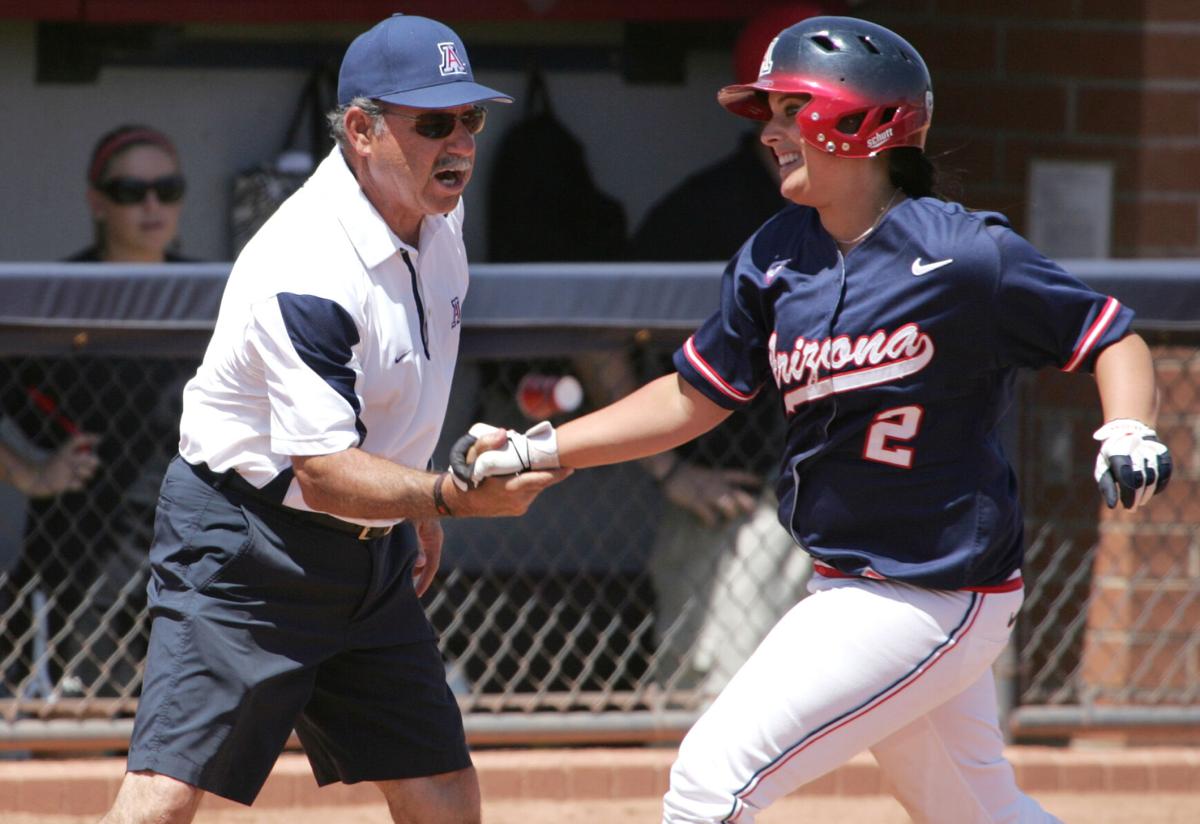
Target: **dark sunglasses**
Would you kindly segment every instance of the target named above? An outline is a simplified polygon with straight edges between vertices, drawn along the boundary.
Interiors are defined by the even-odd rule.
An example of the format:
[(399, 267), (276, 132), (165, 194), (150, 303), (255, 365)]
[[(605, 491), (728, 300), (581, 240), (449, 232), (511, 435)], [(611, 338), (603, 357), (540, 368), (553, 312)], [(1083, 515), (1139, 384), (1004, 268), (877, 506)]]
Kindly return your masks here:
[(457, 122), (461, 121), (468, 133), (475, 135), (483, 130), (486, 120), (487, 109), (481, 106), (475, 106), (460, 114), (444, 111), (425, 112), (418, 115), (411, 115), (391, 109), (384, 109), (385, 115), (392, 115), (414, 121), (414, 129), (419, 135), (431, 139), (444, 139), (452, 133)]
[(186, 181), (181, 175), (170, 175), (151, 180), (123, 177), (115, 177), (97, 184), (95, 188), (116, 204), (129, 205), (143, 202), (152, 189), (160, 203), (167, 204), (174, 203), (182, 199), (186, 190)]

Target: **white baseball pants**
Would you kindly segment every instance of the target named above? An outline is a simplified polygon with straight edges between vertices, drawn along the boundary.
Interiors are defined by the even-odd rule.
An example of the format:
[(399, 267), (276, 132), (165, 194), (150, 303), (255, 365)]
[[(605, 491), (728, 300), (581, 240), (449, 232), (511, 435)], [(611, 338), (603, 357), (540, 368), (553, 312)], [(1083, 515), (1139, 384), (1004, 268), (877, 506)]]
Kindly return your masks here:
[(776, 799), (829, 772), (866, 748), (872, 750), (890, 788), (917, 824), (971, 824), (987, 822), (1058, 822), (1016, 786), (1013, 770), (1004, 758), (991, 666), (1007, 642), (1024, 590), (996, 593), (937, 591), (892, 582), (813, 576), (811, 593), (784, 616), (682, 742), (664, 801), (663, 824), (749, 823)]

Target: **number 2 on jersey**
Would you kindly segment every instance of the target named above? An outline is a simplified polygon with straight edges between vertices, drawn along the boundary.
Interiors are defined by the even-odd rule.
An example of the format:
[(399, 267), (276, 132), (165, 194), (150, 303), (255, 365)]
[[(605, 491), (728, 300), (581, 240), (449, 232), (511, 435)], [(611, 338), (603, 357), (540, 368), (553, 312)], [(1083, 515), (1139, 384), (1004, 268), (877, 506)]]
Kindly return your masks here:
[(879, 412), (874, 418), (868, 430), (863, 452), (863, 458), (870, 460), (904, 468), (911, 468), (914, 454), (912, 447), (892, 445), (892, 442), (908, 441), (915, 437), (919, 430), (923, 416), (923, 407), (913, 405), (899, 407)]

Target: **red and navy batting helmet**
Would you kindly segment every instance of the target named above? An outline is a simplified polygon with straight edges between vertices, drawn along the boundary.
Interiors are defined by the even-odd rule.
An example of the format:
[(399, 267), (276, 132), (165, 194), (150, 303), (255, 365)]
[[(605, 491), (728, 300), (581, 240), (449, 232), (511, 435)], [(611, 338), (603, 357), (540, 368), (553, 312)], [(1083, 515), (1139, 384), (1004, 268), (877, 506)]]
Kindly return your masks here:
[(797, 123), (805, 139), (814, 146), (835, 155), (854, 158), (872, 157), (884, 150), (907, 146), (923, 148), (934, 108), (930, 76), (922, 58), (908, 42), (887, 28), (856, 18), (825, 16), (806, 19), (781, 31), (766, 49), (756, 82), (724, 87), (718, 94), (719, 103), (736, 114), (758, 120), (769, 120), (771, 116), (765, 93), (778, 92), (808, 95), (811, 99), (797, 115)]

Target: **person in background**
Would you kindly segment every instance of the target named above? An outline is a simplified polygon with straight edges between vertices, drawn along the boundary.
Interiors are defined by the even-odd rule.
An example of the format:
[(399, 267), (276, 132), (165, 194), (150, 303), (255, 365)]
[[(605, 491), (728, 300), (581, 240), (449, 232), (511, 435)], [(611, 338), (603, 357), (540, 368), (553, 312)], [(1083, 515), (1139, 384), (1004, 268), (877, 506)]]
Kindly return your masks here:
[[(57, 495), (30, 495), (22, 555), (8, 577), (5, 600), (17, 603), (0, 637), (13, 643), (13, 654), (0, 662), (20, 660), (21, 667), (0, 666), (9, 673), (10, 691), (26, 694), (78, 696), (97, 691), (113, 694), (134, 691), (141, 632), (133, 630), (144, 603), (144, 576), (157, 487), (165, 467), (164, 444), (174, 451), (183, 375), (177, 365), (163, 359), (85, 355), (27, 359), (7, 363), (11, 373), (4, 383), (4, 411), (23, 442), (48, 454), (67, 456), (47, 467), (87, 473)], [(86, 167), (86, 200), (95, 233), (91, 244), (67, 258), (67, 262), (162, 264), (187, 261), (175, 251), (186, 185), (176, 147), (163, 132), (143, 125), (121, 125), (96, 141)], [(47, 597), (46, 619), (39, 628), (33, 620), (35, 589)], [(94, 633), (101, 614), (111, 610), (108, 632)], [(34, 657), (34, 639), (46, 638), (45, 654)]]
[(123, 125), (102, 136), (93, 149), (87, 172), (87, 200), (94, 226), (94, 242), (67, 259), (72, 262), (161, 263), (187, 261), (174, 251), (186, 185), (177, 151), (171, 140), (160, 131), (141, 125)]
[(49, 497), (82, 489), (96, 472), (99, 462), (93, 451), (97, 436), (79, 434), (73, 436), (52, 453), (31, 457), (7, 443), (0, 441), (0, 482), (8, 483), (29, 498)]

